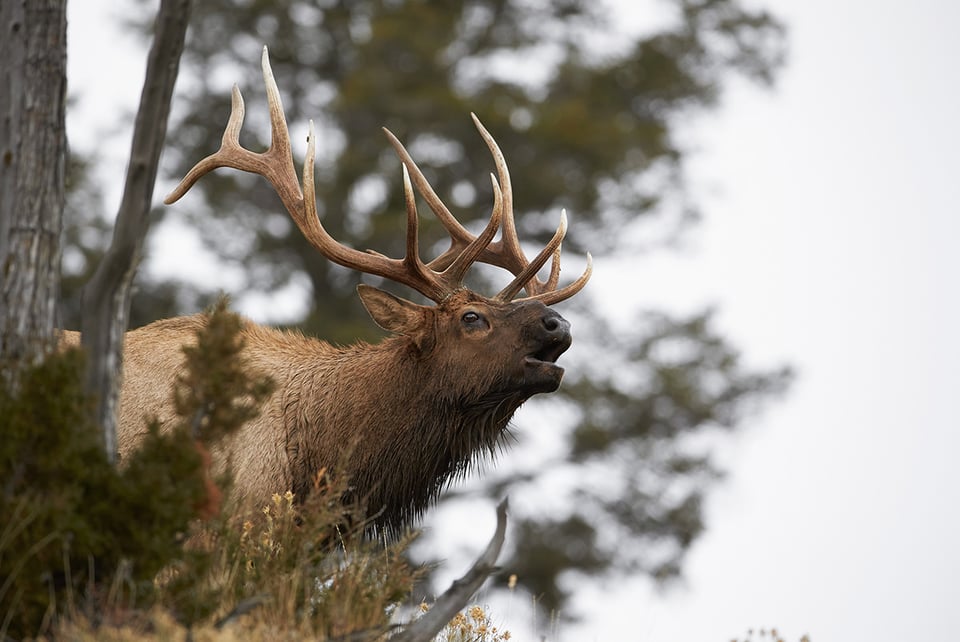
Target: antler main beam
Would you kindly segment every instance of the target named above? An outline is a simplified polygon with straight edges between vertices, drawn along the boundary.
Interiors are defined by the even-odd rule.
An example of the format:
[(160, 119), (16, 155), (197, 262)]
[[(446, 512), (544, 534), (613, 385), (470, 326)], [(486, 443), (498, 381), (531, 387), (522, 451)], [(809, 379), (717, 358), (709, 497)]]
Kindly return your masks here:
[[(260, 154), (243, 148), (238, 141), (245, 111), (242, 96), (237, 86), (233, 86), (231, 110), (219, 150), (197, 163), (163, 202), (171, 204), (179, 199), (204, 175), (220, 167), (228, 167), (261, 175), (269, 181), (305, 238), (327, 258), (346, 267), (408, 285), (436, 303), (462, 287), (463, 278), (471, 265), (479, 261), (502, 267), (514, 274), (514, 280), (496, 296), (499, 301), (510, 301), (525, 287), (531, 299), (537, 299), (549, 305), (570, 297), (583, 288), (592, 273), (592, 259), (588, 253), (586, 271), (575, 281), (558, 291), (560, 246), (566, 230), (565, 212), (553, 238), (531, 263), (527, 260), (520, 246), (514, 221), (510, 178), (501, 150), (474, 114), (472, 118), (495, 159), (497, 177), (491, 176), (494, 194), (494, 207), (488, 224), (478, 236), (465, 229), (447, 209), (398, 139), (385, 129), (389, 139), (401, 158), (407, 218), (406, 251), (404, 259), (394, 259), (373, 251), (361, 252), (336, 241), (323, 227), (317, 214), (314, 177), (315, 149), (315, 131), (311, 120), (301, 186), (294, 167), (288, 129), (279, 91), (264, 47), (261, 62), (271, 122), (271, 145)], [(415, 202), (414, 185), (451, 236), (451, 248), (426, 265), (419, 256), (418, 235), (418, 216)], [(553, 261), (548, 281), (540, 281), (535, 274), (551, 257)], [(502, 223), (502, 240), (492, 241)]]

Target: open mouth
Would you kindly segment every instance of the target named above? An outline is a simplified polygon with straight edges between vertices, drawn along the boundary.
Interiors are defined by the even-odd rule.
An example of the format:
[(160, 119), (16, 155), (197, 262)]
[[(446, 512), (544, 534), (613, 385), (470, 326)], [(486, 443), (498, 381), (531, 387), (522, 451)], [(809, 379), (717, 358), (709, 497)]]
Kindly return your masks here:
[(553, 341), (541, 347), (537, 350), (529, 354), (525, 357), (525, 361), (530, 364), (543, 363), (555, 363), (558, 359), (569, 347), (571, 342), (568, 338), (567, 340), (559, 340)]
[(564, 368), (556, 364), (557, 359), (569, 348), (571, 341), (567, 334), (565, 337), (557, 337), (544, 343), (523, 357), (523, 362), (522, 386), (527, 394), (545, 393), (555, 391), (559, 386), (564, 373)]

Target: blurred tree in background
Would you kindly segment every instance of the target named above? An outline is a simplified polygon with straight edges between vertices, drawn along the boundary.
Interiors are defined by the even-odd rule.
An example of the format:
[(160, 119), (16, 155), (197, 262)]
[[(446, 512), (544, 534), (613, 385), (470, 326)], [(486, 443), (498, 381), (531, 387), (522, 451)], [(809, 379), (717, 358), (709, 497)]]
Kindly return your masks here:
[[(724, 83), (739, 75), (768, 86), (783, 59), (783, 28), (773, 16), (731, 0), (668, 0), (650, 4), (651, 27), (641, 34), (622, 34), (608, 5), (576, 0), (469, 0), (452, 4), (421, 1), (208, 0), (196, 5), (184, 57), (166, 158), (166, 176), (178, 179), (192, 164), (217, 148), (229, 111), (229, 86), (237, 81), (249, 105), (242, 139), (248, 148), (267, 148), (269, 129), (258, 62), (262, 45), (268, 46), (297, 153), (303, 153), (307, 120), (315, 119), (318, 134), (317, 195), (322, 222), (335, 238), (355, 247), (402, 257), (404, 224), (400, 165), (379, 129), (386, 125), (405, 143), (443, 199), (475, 231), (490, 215), (492, 162), (468, 115), (474, 111), (497, 139), (511, 168), (519, 235), (538, 250), (555, 229), (561, 207), (570, 211), (571, 229), (564, 248), (566, 273), (578, 274), (587, 248), (600, 264), (604, 255), (649, 249), (632, 238), (671, 240), (698, 215), (684, 175), (687, 151), (679, 141), (688, 117), (717, 105)], [(480, 486), (492, 496), (549, 490), (550, 499), (541, 511), (513, 510), (513, 557), (502, 565), (549, 610), (564, 608), (570, 591), (565, 576), (645, 572), (660, 580), (679, 576), (685, 551), (703, 530), (703, 496), (720, 474), (701, 436), (736, 427), (746, 412), (788, 385), (790, 370), (752, 371), (717, 330), (709, 311), (685, 319), (655, 312), (636, 314), (625, 324), (600, 319), (588, 288), (561, 310), (574, 324), (575, 350), (564, 358), (569, 371), (560, 392), (537, 402), (569, 408), (566, 419), (529, 428), (553, 434), (563, 454), (526, 467), (502, 465), (484, 475)], [(206, 178), (169, 216), (184, 216), (224, 265), (238, 267), (246, 282), (234, 290), (235, 297), (309, 291), (305, 314), (294, 323), (313, 335), (341, 344), (378, 335), (354, 295), (359, 277), (322, 258), (295, 229), (265, 180), (223, 170)], [(131, 318), (134, 325), (200, 307), (216, 295), (210, 279), (175, 284), (141, 273)], [(101, 236), (85, 202), (100, 196), (79, 178), (67, 216), (64, 287), (69, 321), (72, 283), (82, 283)], [(442, 228), (426, 216), (420, 244), (446, 248)], [(493, 270), (479, 273), (474, 288), (489, 293), (510, 276)]]

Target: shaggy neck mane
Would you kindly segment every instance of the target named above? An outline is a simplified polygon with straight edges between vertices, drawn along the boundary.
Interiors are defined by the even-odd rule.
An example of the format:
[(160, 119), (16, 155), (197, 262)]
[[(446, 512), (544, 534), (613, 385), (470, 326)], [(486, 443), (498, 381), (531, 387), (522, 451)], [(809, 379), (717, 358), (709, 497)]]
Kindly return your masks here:
[(288, 451), (295, 494), (302, 499), (310, 490), (308, 483), (319, 469), (337, 470), (349, 477), (350, 498), (364, 503), (377, 528), (396, 533), (418, 517), (436, 500), (448, 479), (465, 474), (477, 456), (496, 454), (511, 416), (526, 398), (518, 392), (506, 390), (507, 382), (497, 382), (490, 390), (451, 393), (466, 388), (449, 380), (461, 373), (444, 373), (429, 359), (419, 355), (408, 338), (394, 337), (373, 345), (361, 343), (336, 350), (329, 378), (322, 382), (303, 382), (306, 388), (316, 384), (310, 396), (336, 398), (337, 404), (313, 404), (311, 408), (301, 407), (302, 399), (284, 399), (286, 414), (301, 425), (288, 431)]

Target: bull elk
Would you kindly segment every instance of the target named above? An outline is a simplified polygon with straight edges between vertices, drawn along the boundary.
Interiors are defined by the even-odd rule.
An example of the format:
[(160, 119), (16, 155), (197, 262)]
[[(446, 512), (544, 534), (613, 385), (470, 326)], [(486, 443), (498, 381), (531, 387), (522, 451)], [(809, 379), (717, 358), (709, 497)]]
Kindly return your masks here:
[[(245, 109), (239, 89), (234, 85), (231, 113), (218, 151), (195, 165), (165, 200), (168, 205), (180, 199), (204, 174), (224, 166), (265, 176), (304, 236), (323, 256), (340, 265), (404, 284), (436, 303), (435, 307), (417, 304), (368, 285), (358, 286), (359, 297), (376, 324), (393, 334), (379, 343), (336, 347), (319, 340), (246, 322), (242, 330), (248, 364), (273, 378), (277, 387), (260, 414), (213, 454), (231, 460), (238, 492), (258, 499), (289, 488), (301, 499), (310, 490), (316, 470), (338, 466), (348, 475), (355, 496), (363, 499), (377, 526), (391, 531), (407, 524), (435, 500), (447, 479), (465, 472), (475, 457), (495, 450), (514, 411), (533, 394), (556, 391), (564, 370), (554, 362), (571, 344), (570, 324), (549, 306), (575, 295), (591, 276), (591, 257), (582, 276), (558, 290), (560, 246), (566, 230), (565, 214), (553, 238), (531, 262), (522, 252), (514, 223), (510, 177), (500, 148), (474, 115), (472, 119), (494, 158), (497, 176), (491, 175), (495, 199), (486, 228), (476, 236), (463, 227), (444, 205), (399, 140), (384, 129), (402, 162), (407, 221), (405, 258), (394, 259), (372, 251), (361, 252), (333, 240), (317, 216), (314, 186), (315, 138), (311, 121), (301, 189), (292, 160), (288, 128), (265, 47), (261, 64), (268, 97), (272, 140), (267, 152), (253, 153), (238, 143)], [(197, 315), (158, 321), (126, 334), (118, 438), (121, 456), (135, 448), (145, 433), (144, 415), (156, 415), (162, 423), (173, 420), (171, 388), (183, 361), (181, 346), (190, 343), (205, 317)], [(427, 264), (418, 255), (418, 221), (413, 184), (451, 236), (450, 248)], [(477, 261), (505, 268), (514, 275), (512, 282), (490, 299), (463, 286), (464, 273)], [(552, 258), (551, 271), (544, 282), (536, 274)], [(343, 452), (350, 452), (347, 462), (337, 462)]]

